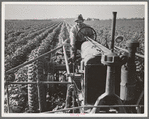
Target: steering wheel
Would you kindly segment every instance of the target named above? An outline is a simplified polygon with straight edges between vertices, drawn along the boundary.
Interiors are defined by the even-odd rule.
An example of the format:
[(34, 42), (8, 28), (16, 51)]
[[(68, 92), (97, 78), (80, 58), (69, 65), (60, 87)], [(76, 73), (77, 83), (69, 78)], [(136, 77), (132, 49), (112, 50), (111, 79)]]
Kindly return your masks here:
[(82, 28), (78, 31), (77, 36), (77, 38), (81, 39), (83, 37), (87, 36), (91, 38), (92, 40), (96, 41), (97, 36), (96, 31), (92, 28), (88, 26), (86, 26)]

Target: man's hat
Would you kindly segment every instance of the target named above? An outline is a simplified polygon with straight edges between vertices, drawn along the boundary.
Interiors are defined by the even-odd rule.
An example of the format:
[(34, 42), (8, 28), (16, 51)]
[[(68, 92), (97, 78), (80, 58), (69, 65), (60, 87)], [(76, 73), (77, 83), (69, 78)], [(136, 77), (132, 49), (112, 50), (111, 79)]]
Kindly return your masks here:
[(75, 22), (79, 21), (80, 20), (84, 21), (85, 19), (84, 20), (82, 14), (79, 14), (75, 20)]

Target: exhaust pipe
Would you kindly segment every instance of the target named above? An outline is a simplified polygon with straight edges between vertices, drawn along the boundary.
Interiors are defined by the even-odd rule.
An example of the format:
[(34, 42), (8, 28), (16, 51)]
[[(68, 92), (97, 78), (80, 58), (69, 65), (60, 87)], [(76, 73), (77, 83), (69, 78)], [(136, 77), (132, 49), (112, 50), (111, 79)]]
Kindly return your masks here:
[(112, 29), (112, 36), (111, 49), (112, 53), (114, 49), (114, 42), (115, 30), (116, 22), (116, 18), (117, 12), (113, 12), (113, 16)]

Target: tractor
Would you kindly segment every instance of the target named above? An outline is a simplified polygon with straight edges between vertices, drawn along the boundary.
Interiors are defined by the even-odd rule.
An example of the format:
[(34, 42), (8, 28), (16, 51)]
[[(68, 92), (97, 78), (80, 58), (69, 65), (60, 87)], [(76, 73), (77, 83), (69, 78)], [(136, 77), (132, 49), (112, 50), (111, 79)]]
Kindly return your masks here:
[[(42, 55), (35, 59), (22, 65), (27, 65), (34, 61), (38, 62), (36, 67), (30, 65), (28, 69), (28, 73), (29, 77), (28, 81), (28, 91), (35, 92), (37, 98), (35, 102), (31, 102), (34, 100), (35, 96), (28, 96), (30, 110), (35, 110), (35, 112), (46, 113), (87, 113), (91, 114), (100, 113), (143, 113), (144, 111), (143, 92), (138, 94), (136, 91), (137, 86), (136, 73), (135, 55), (137, 48), (140, 44), (134, 39), (128, 40), (126, 45), (128, 50), (127, 53), (120, 54), (115, 52), (114, 42), (120, 43), (123, 39), (122, 35), (114, 38), (115, 32), (116, 16), (116, 12), (113, 12), (112, 35), (111, 48), (109, 49), (102, 45), (98, 43), (96, 39), (97, 37), (96, 31), (90, 27), (84, 27), (79, 30), (77, 35), (83, 35), (86, 41), (82, 43), (80, 53), (76, 61), (71, 63), (71, 59), (68, 59), (68, 54), (70, 54), (66, 50), (69, 45), (65, 39), (63, 44), (52, 50)], [(52, 97), (56, 92), (56, 87), (61, 87), (60, 91), (61, 90), (66, 90), (64, 95), (65, 101), (55, 108), (52, 104)], [(65, 63), (59, 63), (54, 61), (53, 53), (56, 53), (56, 56), (60, 56), (64, 58)], [(91, 29), (93, 32), (93, 37), (91, 38), (86, 34), (82, 34), (83, 29)], [(38, 72), (32, 72), (32, 68), (37, 68)], [(35, 73), (36, 73), (36, 77), (34, 77)], [(16, 67), (18, 68), (22, 66)], [(60, 51), (62, 52), (55, 52)], [(35, 78), (34, 80), (31, 79)], [(61, 62), (61, 60), (58, 61)]]

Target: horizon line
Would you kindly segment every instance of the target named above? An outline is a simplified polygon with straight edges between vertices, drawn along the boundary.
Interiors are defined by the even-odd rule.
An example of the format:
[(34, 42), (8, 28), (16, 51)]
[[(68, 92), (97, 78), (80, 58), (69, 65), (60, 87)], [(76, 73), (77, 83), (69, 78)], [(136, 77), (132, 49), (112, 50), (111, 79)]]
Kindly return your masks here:
[[(13, 19), (3, 19), (6, 20), (50, 20), (57, 19), (55, 20), (61, 19), (65, 19), (63, 20), (68, 19), (76, 19), (74, 18), (46, 18), (40, 19), (42, 18), (36, 19), (38, 18), (34, 19), (36, 18), (28, 19), (30, 18), (22, 19), (15, 19), (11, 18)], [(118, 20), (119, 19), (123, 20), (124, 19), (144, 19), (146, 17), (137, 17), (127, 18), (123, 17), (125, 18), (115, 18)], [(91, 18), (89, 17), (84, 20), (90, 19), (94, 19), (105, 20), (111, 20), (112, 18), (103, 19), (95, 18)]]

